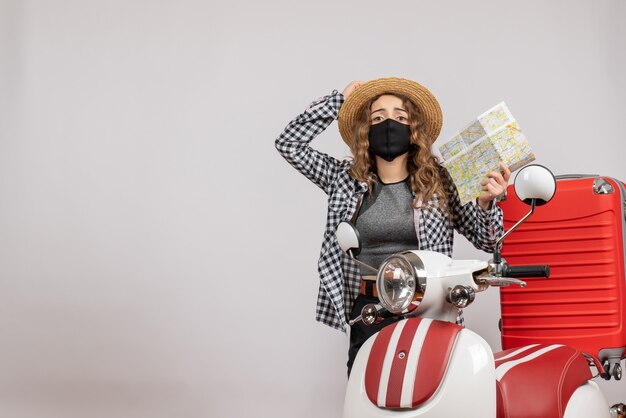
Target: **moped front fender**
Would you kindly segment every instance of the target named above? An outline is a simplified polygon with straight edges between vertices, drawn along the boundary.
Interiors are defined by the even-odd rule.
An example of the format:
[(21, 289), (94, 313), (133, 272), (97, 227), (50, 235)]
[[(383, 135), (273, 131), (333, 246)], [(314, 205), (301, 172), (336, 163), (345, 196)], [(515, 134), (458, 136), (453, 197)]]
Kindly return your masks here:
[(404, 418), (423, 417), (421, 418), (462, 416), (466, 418), (496, 418), (496, 383), (493, 353), (484, 339), (470, 330), (464, 329), (459, 332), (450, 356), (447, 368), (437, 390), (426, 402), (412, 409), (391, 409), (381, 408), (370, 401), (366, 392), (365, 381), (365, 372), (370, 352), (376, 335), (367, 340), (357, 355), (348, 384), (344, 406), (343, 418), (380, 418), (385, 417)]

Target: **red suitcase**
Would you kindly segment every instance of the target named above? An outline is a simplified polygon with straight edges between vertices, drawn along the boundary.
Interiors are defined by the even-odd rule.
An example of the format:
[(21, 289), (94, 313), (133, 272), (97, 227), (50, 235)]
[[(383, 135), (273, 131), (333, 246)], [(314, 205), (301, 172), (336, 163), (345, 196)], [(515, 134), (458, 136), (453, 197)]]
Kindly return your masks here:
[[(553, 200), (546, 205), (537, 207), (534, 214), (504, 241), (502, 255), (510, 265), (550, 265), (550, 279), (527, 279), (527, 288), (512, 286), (501, 288), (501, 325), (503, 349), (536, 343), (548, 344), (559, 343), (575, 347), (600, 359), (608, 373), (617, 379), (621, 378), (620, 360), (626, 356), (626, 325), (625, 240), (625, 204), (626, 192), (623, 183), (611, 177), (581, 176), (557, 176), (557, 188)], [(504, 214), (505, 230), (509, 228), (529, 211), (529, 207), (521, 202), (510, 185), (507, 199), (500, 203)]]

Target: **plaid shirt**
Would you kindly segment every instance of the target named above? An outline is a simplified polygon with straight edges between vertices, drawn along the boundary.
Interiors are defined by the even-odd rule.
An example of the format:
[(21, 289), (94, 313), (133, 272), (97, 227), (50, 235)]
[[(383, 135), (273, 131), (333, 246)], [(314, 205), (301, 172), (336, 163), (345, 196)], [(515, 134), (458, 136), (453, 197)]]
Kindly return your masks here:
[[(357, 265), (341, 251), (334, 232), (341, 221), (351, 220), (363, 195), (367, 190), (367, 183), (358, 182), (347, 173), (352, 163), (351, 158), (341, 161), (310, 147), (310, 142), (334, 121), (344, 100), (344, 96), (336, 91), (312, 103), (305, 111), (290, 122), (275, 142), (277, 150), (290, 164), (328, 194), (328, 206), (327, 219), (318, 267), (320, 282), (316, 313), (317, 321), (346, 332), (347, 318), (360, 291), (360, 271)], [(448, 217), (435, 210), (420, 208), (415, 209), (416, 229), (420, 250), (432, 250), (451, 256), (455, 229), (466, 237), (476, 248), (492, 253), (497, 238), (503, 234), (502, 210), (493, 201), (491, 210), (485, 211), (472, 201), (462, 206), (456, 188), (453, 184), (449, 190), (449, 205), (452, 216)], [(437, 207), (437, 195), (425, 203), (424, 207)], [(462, 323), (462, 313), (459, 318)]]

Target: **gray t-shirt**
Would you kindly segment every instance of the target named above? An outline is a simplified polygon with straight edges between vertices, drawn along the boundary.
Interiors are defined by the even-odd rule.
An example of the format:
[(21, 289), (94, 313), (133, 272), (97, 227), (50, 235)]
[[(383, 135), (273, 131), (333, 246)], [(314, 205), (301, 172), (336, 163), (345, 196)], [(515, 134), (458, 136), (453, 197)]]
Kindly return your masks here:
[[(410, 187), (409, 179), (400, 182), (387, 184), (378, 182), (373, 186), (372, 194), (366, 193), (356, 221), (356, 226), (359, 232), (361, 243), (361, 250), (357, 259), (377, 269), (387, 257), (395, 253), (407, 250), (418, 250), (418, 243), (414, 220), (414, 213), (412, 205), (413, 197)], [(361, 269), (361, 274), (372, 274), (369, 270)]]

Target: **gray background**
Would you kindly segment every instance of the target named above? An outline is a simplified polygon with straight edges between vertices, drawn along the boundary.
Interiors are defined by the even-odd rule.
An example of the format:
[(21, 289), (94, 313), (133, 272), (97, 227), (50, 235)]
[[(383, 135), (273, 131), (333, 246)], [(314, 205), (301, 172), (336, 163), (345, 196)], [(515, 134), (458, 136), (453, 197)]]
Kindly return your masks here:
[[(445, 120), (440, 140), (446, 140), (478, 114), (504, 99), (524, 129), (539, 160), (557, 173), (598, 173), (626, 179), (624, 163), (626, 43), (624, 0), (532, 1), (295, 1), (280, 0), (227, 2), (186, 0), (34, 1), (2, 0), (0, 10), (0, 417), (340, 417), (345, 384), (346, 336), (314, 322), (317, 281), (316, 265), (325, 217), (325, 195), (280, 159), (272, 143), (287, 122), (316, 98), (351, 82), (385, 76), (402, 76), (420, 81), (431, 89), (442, 104)], [(491, 289), (466, 311), (467, 323), (498, 349), (498, 293)], [(314, 145), (340, 158), (348, 153), (333, 124)], [(488, 258), (459, 237), (455, 251), (456, 258)], [(603, 384), (610, 402), (624, 401), (625, 382)]]

